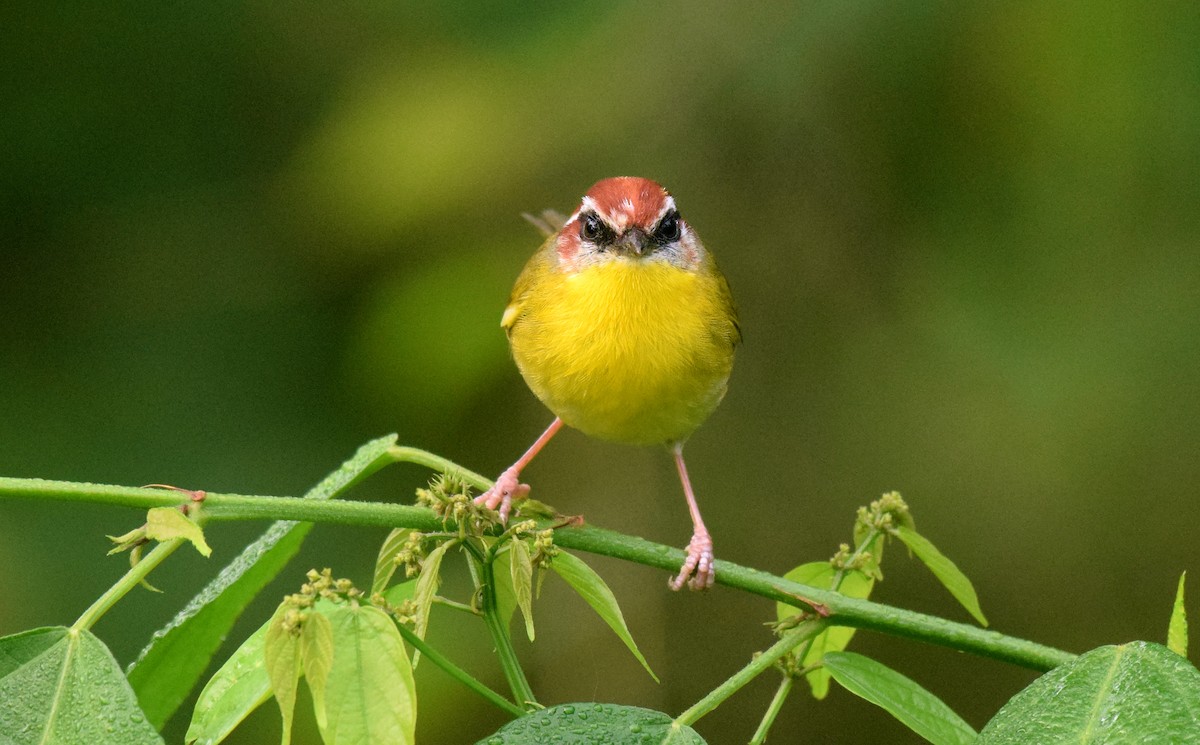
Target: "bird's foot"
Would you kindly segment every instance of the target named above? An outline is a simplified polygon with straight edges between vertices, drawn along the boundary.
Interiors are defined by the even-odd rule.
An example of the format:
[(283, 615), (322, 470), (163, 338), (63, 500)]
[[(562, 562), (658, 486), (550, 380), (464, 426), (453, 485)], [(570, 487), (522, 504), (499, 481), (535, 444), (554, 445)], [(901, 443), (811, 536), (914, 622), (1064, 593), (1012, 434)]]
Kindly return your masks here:
[(678, 574), (669, 584), (672, 590), (679, 591), (686, 583), (690, 590), (706, 590), (714, 584), (716, 575), (714, 563), (713, 543), (709, 534), (704, 529), (694, 533), (687, 549), (687, 557)]
[(513, 500), (525, 498), (530, 491), (529, 485), (520, 483), (518, 472), (511, 468), (501, 474), (490, 489), (474, 499), (475, 505), (481, 505), (491, 510), (498, 510), (501, 523), (507, 523), (512, 506)]

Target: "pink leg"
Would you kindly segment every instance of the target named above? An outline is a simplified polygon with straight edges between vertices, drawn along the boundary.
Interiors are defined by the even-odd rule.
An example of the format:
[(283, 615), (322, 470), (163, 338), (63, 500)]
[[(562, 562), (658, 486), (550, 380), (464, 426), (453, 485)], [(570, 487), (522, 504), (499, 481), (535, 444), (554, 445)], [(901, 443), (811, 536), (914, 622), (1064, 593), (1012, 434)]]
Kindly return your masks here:
[(704, 524), (691, 486), (682, 452), (682, 443), (676, 443), (673, 447), (675, 461), (688, 505), (693, 524), (693, 534), (687, 549), (687, 557), (678, 574), (668, 585), (676, 592), (686, 584), (693, 590), (702, 590), (711, 587), (715, 581), (715, 571), (712, 539)]
[(556, 418), (546, 430), (524, 454), (520, 459), (501, 474), (489, 490), (475, 498), (475, 504), (482, 505), (492, 510), (499, 509), (501, 523), (506, 523), (510, 512), (513, 500), (523, 498), (529, 493), (530, 487), (519, 482), (519, 474), (557, 432), (563, 425), (562, 419)]

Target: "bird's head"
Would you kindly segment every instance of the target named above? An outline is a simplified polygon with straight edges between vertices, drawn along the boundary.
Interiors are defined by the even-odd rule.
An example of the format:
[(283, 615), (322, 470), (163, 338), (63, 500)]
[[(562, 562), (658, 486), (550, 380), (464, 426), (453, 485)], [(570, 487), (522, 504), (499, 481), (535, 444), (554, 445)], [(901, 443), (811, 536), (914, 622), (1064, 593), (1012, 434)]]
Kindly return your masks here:
[(591, 187), (583, 198), (580, 206), (559, 232), (556, 239), (556, 249), (561, 262), (569, 268), (577, 270), (587, 266), (613, 260), (665, 261), (683, 268), (693, 269), (700, 261), (704, 250), (697, 236), (679, 214), (672, 196), (660, 185), (650, 180), (636, 177), (616, 177), (602, 180)]

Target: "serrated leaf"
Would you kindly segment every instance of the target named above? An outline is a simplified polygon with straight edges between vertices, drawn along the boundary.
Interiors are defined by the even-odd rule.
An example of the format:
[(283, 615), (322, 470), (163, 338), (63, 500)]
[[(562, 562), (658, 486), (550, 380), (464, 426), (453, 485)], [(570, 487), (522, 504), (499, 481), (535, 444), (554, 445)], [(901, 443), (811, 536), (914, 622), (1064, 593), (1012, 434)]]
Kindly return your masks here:
[(850, 652), (829, 652), (822, 661), (835, 680), (846, 689), (885, 710), (916, 733), (935, 745), (969, 745), (975, 742), (977, 735), (973, 728), (936, 696), (909, 678), (868, 657)]
[(315, 718), (320, 728), (326, 727), (325, 708), (325, 693), (329, 672), (332, 665), (334, 652), (332, 624), (328, 617), (321, 612), (312, 612), (304, 622), (300, 638), (300, 651), (304, 677), (309, 687), (314, 707)]
[(1188, 628), (1184, 601), (1186, 570), (1180, 576), (1173, 608), (1168, 627), (1167, 645), (1170, 650), (1186, 658), (1188, 653)]
[(114, 742), (136, 744), (164, 742), (138, 706), (133, 692), (108, 648), (89, 631), (54, 627), (36, 629), (0, 639), (0, 737), (6, 745), (88, 745)]
[[(413, 599), (416, 606), (414, 625), (414, 632), (419, 638), (424, 639), (428, 627), (429, 619), (434, 597), (440, 581), (440, 565), (445, 554), (450, 547), (456, 544), (452, 541), (446, 541), (438, 545), (426, 555), (421, 567), (421, 572), (417, 579), (413, 595)], [(419, 659), (419, 655), (414, 655), (414, 666)]]
[(496, 596), (497, 612), (504, 632), (511, 638), (511, 621), (517, 607), (517, 601), (512, 579), (511, 568), (511, 551), (500, 551), (493, 561), (493, 571), (494, 591)]
[(931, 571), (953, 596), (981, 625), (986, 627), (988, 623), (981, 610), (975, 590), (971, 582), (951, 560), (945, 556), (927, 539), (908, 526), (899, 526), (896, 530), (896, 534), (900, 539)]
[(515, 600), (524, 618), (527, 636), (530, 641), (534, 641), (535, 635), (532, 607), (533, 568), (528, 545), (518, 537), (510, 541), (510, 574)]
[(301, 671), (299, 637), (284, 625), (287, 614), (294, 609), (289, 604), (282, 604), (269, 622), (265, 640), (264, 653), (265, 665), (272, 691), (280, 709), (282, 720), (282, 744), (287, 745), (290, 741), (292, 724)]
[(296, 552), (312, 523), (276, 522), (232, 561), (163, 628), (158, 631), (128, 671), (129, 679), (152, 722), (161, 727), (191, 690), (228, 632), (245, 607), (278, 573)]
[(373, 577), (372, 588), (372, 594), (382, 593), (389, 583), (397, 568), (394, 558), (399, 551), (404, 545), (409, 535), (414, 531), (410, 528), (396, 528), (391, 531), (382, 544), (378, 555)]
[[(156, 727), (162, 726), (192, 690), (242, 611), (283, 568), (296, 553), (313, 524), (277, 520), (259, 538), (249, 545), (211, 581), (165, 626), (156, 632), (127, 671), (129, 679), (147, 716)], [(367, 442), (348, 460), (305, 494), (306, 499), (325, 500), (339, 495), (363, 478), (392, 461), (388, 449), (396, 443), (396, 434)]]
[(265, 664), (264, 647), (270, 620), (261, 626), (240, 646), (210, 679), (202, 691), (195, 706), (184, 742), (199, 745), (215, 745), (223, 740), (253, 711), (271, 696), (271, 687)]
[(657, 676), (650, 667), (632, 638), (615, 597), (608, 586), (599, 575), (580, 559), (562, 550), (555, 555), (550, 567), (571, 586), (600, 616), (616, 634), (656, 682), (660, 682)]
[(1095, 649), (1044, 674), (1006, 703), (980, 734), (978, 745), (1025, 745), (1029, 743), (1194, 743), (1200, 730), (1200, 672), (1185, 659), (1161, 645), (1141, 641)]
[(327, 614), (331, 624), (333, 644), (332, 664), (326, 678), (324, 697), (325, 724), (320, 729), (325, 745), (410, 745), (415, 742), (416, 698), (412, 669), (401, 638), (392, 621), (382, 610), (369, 606), (347, 606), (338, 607)]
[[(841, 651), (847, 647), (856, 632), (855, 628), (840, 626), (831, 626), (812, 639), (800, 660), (801, 667), (815, 666), (827, 652)], [(821, 588), (832, 587), (836, 572), (828, 560), (803, 564), (788, 572), (784, 577), (798, 583)], [(876, 580), (858, 571), (848, 571), (844, 575), (837, 591), (849, 597), (868, 599)], [(814, 697), (819, 700), (825, 698), (829, 692), (830, 672), (823, 667), (818, 666), (808, 672), (805, 676)], [(777, 617), (781, 621), (794, 617), (799, 612), (795, 607), (782, 603), (777, 603)]]
[(559, 745), (563, 743), (619, 743), (623, 745), (705, 745), (705, 741), (690, 727), (683, 725), (675, 726), (671, 717), (664, 713), (639, 707), (613, 704), (589, 703), (575, 703), (558, 705), (531, 713), (510, 722), (492, 735), (479, 741), (476, 745)]
[(185, 539), (192, 543), (199, 553), (207, 558), (211, 555), (211, 549), (208, 545), (201, 529), (197, 524), (175, 507), (156, 507), (150, 509), (147, 514), (146, 537), (152, 540), (163, 542), (180, 538)]

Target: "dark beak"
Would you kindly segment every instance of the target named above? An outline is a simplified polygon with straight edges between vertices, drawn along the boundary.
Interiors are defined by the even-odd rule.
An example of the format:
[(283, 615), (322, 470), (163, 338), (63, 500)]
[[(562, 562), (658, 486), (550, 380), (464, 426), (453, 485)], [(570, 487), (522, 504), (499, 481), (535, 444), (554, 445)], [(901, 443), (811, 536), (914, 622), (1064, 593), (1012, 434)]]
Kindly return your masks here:
[(651, 242), (649, 237), (640, 227), (633, 227), (625, 231), (619, 239), (617, 243), (618, 248), (628, 252), (637, 256), (641, 256), (646, 253)]

